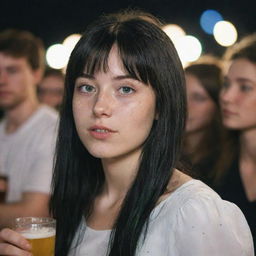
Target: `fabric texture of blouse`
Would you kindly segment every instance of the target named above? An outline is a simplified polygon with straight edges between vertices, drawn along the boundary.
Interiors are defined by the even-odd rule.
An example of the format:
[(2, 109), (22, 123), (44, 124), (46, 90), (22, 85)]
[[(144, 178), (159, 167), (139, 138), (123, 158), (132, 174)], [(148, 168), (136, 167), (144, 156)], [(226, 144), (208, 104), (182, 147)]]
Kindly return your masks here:
[[(219, 195), (201, 181), (193, 179), (187, 182), (174, 191), (170, 196), (158, 204), (151, 213), (149, 220), (148, 232), (146, 238), (143, 243), (139, 240), (136, 256), (222, 256), (254, 256), (254, 252), (252, 238), (248, 225), (241, 211), (235, 204), (222, 200)], [(95, 230), (87, 226), (85, 221), (83, 220), (72, 245), (69, 256), (107, 256), (108, 243), (111, 230)]]

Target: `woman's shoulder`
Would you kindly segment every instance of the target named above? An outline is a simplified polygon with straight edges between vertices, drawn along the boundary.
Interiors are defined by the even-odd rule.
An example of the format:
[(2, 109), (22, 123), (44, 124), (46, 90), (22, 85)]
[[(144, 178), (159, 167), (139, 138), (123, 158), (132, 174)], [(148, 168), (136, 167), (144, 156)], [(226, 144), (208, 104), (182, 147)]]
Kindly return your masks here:
[(221, 210), (221, 212), (230, 212), (242, 214), (239, 208), (235, 204), (228, 201), (224, 200), (211, 188), (200, 180), (193, 179), (183, 184), (180, 188), (178, 188), (173, 195), (175, 197), (174, 199), (178, 201), (179, 205), (178, 209), (194, 208), (194, 213), (199, 212), (204, 212), (216, 210)]
[(184, 221), (191, 220), (196, 220), (203, 225), (207, 223), (212, 220), (221, 222), (222, 219), (227, 219), (229, 215), (233, 222), (234, 221), (238, 220), (245, 225), (247, 225), (246, 221), (243, 214), (239, 208), (235, 204), (228, 201), (224, 200), (212, 189), (201, 181), (195, 179), (191, 179), (181, 185), (166, 198), (157, 206), (155, 210), (156, 212), (161, 211), (168, 215), (173, 213), (181, 219), (184, 219)]
[(202, 199), (221, 200), (218, 194), (212, 189), (207, 185), (201, 181), (196, 179), (194, 179), (180, 171), (175, 169), (171, 178), (167, 186), (166, 193), (161, 197), (159, 201), (165, 203), (169, 201), (172, 206), (175, 205), (177, 209), (178, 208), (185, 204), (186, 202), (191, 200), (200, 201), (200, 199)]
[[(162, 222), (165, 228), (161, 231), (172, 229), (175, 234), (175, 241), (182, 241), (179, 250), (185, 250), (183, 255), (200, 255), (205, 250), (213, 253), (208, 255), (218, 255), (225, 250), (233, 247), (231, 255), (250, 255), (253, 249), (252, 238), (249, 227), (240, 209), (234, 204), (224, 200), (214, 191), (200, 180), (191, 179), (179, 187), (167, 198), (160, 203), (154, 214), (155, 220), (158, 220), (158, 228)], [(183, 249), (182, 244), (186, 244), (187, 249)]]
[(202, 200), (220, 201), (222, 203), (223, 200), (220, 197), (216, 192), (207, 185), (201, 181), (196, 179), (190, 179), (185, 182), (179, 186), (167, 196), (161, 202), (159, 205), (163, 204), (168, 205), (172, 205), (172, 209), (175, 204), (175, 208), (179, 208), (190, 202), (191, 200), (195, 203), (199, 202), (198, 203)]

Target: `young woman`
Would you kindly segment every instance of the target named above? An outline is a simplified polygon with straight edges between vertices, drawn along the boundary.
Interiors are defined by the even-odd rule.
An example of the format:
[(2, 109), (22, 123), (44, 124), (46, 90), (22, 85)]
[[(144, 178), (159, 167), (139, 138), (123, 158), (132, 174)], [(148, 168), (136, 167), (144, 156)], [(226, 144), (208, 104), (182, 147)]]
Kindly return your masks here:
[(222, 111), (223, 123), (226, 127), (234, 131), (234, 141), (237, 147), (235, 147), (233, 161), (229, 170), (223, 174), (222, 181), (217, 190), (224, 199), (231, 201), (237, 204), (244, 213), (253, 234), (254, 242), (256, 241), (256, 34), (245, 38), (227, 51), (226, 56), (230, 63), (223, 88), (221, 89), (220, 99)]
[[(183, 147), (183, 154), (191, 162), (194, 175), (209, 185), (214, 186), (221, 171), (226, 168), (225, 163), (223, 160), (224, 152), (228, 143), (227, 134), (221, 122), (221, 113), (218, 99), (223, 81), (222, 67), (218, 60), (214, 58), (203, 58), (203, 59), (190, 65), (185, 68), (186, 88), (187, 92), (188, 114), (186, 123), (185, 136)], [(225, 154), (225, 160), (227, 156)]]
[[(129, 12), (115, 15), (105, 16), (88, 29), (75, 48), (71, 56), (67, 70), (64, 105), (61, 116), (51, 207), (52, 214), (57, 220), (56, 256), (63, 256), (100, 256), (199, 255), (219, 255), (229, 252), (232, 256), (252, 255), (252, 241), (248, 226), (243, 215), (237, 206), (221, 199), (216, 193), (200, 181), (192, 179), (175, 168), (179, 158), (179, 153), (186, 112), (184, 80), (182, 67), (174, 47), (167, 35), (157, 25), (158, 21), (149, 15)], [(13, 231), (6, 229), (0, 233), (0, 255), (25, 255), (24, 244), (26, 240)]]

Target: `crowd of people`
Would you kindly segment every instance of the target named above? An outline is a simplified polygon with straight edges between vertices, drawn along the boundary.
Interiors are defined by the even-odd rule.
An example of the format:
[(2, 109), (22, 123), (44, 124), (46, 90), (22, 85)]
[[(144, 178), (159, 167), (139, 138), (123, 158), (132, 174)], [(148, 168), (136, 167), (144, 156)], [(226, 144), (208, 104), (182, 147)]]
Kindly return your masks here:
[(0, 203), (0, 255), (27, 255), (32, 247), (25, 238), (11, 228), (14, 218), (22, 216), (52, 216), (57, 220), (55, 256), (129, 256), (170, 255), (185, 256), (189, 255), (206, 256), (228, 255), (237, 256), (253, 256), (255, 252), (256, 228), (256, 35), (249, 35), (228, 49), (223, 57), (204, 57), (183, 68), (171, 39), (162, 31), (160, 21), (148, 13), (129, 10), (101, 17), (89, 26), (73, 50), (65, 74), (57, 70), (45, 69), (43, 42), (27, 31), (7, 30), (0, 33), (0, 108), (3, 112), (0, 128), (0, 177), (6, 176), (7, 188), (5, 201)]
[(48, 204), (50, 196), (50, 190), (53, 162), (54, 151), (56, 140), (58, 117), (57, 112), (48, 106), (39, 103), (37, 95), (37, 85), (41, 80), (44, 68), (44, 48), (41, 40), (37, 38), (27, 31), (7, 30), (0, 33), (0, 106), (4, 113), (4, 116), (0, 124), (0, 170), (1, 176), (7, 176), (8, 188), (5, 201), (0, 204), (0, 227), (11, 226), (14, 218), (18, 216), (39, 216), (48, 214)]

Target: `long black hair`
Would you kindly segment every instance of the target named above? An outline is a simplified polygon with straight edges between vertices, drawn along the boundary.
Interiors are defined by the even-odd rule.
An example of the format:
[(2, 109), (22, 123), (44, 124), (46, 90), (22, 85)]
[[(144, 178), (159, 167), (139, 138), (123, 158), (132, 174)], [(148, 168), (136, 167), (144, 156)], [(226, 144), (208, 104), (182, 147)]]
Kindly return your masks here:
[(182, 137), (185, 123), (186, 101), (183, 70), (176, 51), (171, 41), (161, 29), (158, 20), (148, 14), (130, 11), (102, 17), (86, 30), (84, 35), (77, 44), (71, 55), (67, 69), (65, 85), (65, 96), (60, 121), (53, 181), (53, 193), (50, 204), (50, 208), (53, 215), (57, 220), (56, 256), (66, 256), (70, 250), (72, 242), (82, 220), (90, 215), (94, 199), (101, 190), (105, 179), (100, 159), (91, 156), (80, 140), (77, 133), (72, 112), (72, 102), (75, 79), (80, 76), (85, 69), (87, 73), (93, 74), (98, 71), (107, 69), (108, 56), (111, 49), (116, 44), (125, 69), (131, 76), (151, 86), (156, 93), (156, 108), (157, 118), (152, 127), (149, 135), (144, 143), (137, 175), (126, 196), (119, 214), (114, 225), (109, 245), (109, 256), (130, 256), (135, 255), (139, 239), (146, 229), (149, 216), (160, 196), (164, 193), (169, 180), (178, 161)]

